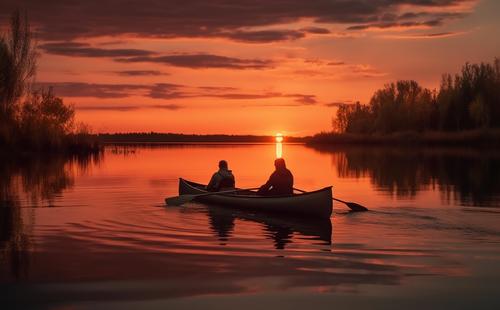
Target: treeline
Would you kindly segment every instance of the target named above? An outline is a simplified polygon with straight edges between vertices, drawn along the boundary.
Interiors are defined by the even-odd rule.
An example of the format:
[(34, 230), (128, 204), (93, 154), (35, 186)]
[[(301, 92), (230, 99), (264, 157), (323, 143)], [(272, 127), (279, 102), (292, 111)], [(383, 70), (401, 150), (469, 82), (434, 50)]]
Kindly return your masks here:
[[(179, 134), (173, 133), (161, 133), (151, 132), (149, 133), (125, 133), (103, 134), (97, 135), (97, 140), (102, 143), (201, 143), (212, 143), (223, 142), (230, 143), (275, 143), (275, 137), (271, 136), (241, 135), (222, 135), (218, 134), (214, 135)], [(290, 137), (284, 137), (284, 142), (304, 142), (304, 138)]]
[(500, 59), (496, 59), (491, 63), (471, 64), (467, 63), (463, 66), (461, 72), (453, 76), (449, 74), (443, 75), (439, 90), (430, 90), (419, 85), (416, 81), (408, 80), (402, 80), (386, 85), (381, 89), (375, 92), (368, 105), (357, 104), (340, 106), (333, 121), (334, 131), (339, 133), (358, 134), (390, 134), (402, 132), (427, 132), (431, 131), (450, 132), (458, 132), (482, 129), (500, 129)]
[(76, 125), (74, 120), (75, 112), (73, 107), (65, 104), (62, 99), (54, 95), (51, 89), (35, 89), (33, 81), (36, 73), (37, 53), (29, 23), (26, 15), (22, 16), (19, 11), (12, 15), (9, 29), (0, 38), (0, 146), (6, 150), (38, 151), (45, 150), (82, 151), (94, 150), (98, 148), (88, 133), (88, 129), (84, 124)]

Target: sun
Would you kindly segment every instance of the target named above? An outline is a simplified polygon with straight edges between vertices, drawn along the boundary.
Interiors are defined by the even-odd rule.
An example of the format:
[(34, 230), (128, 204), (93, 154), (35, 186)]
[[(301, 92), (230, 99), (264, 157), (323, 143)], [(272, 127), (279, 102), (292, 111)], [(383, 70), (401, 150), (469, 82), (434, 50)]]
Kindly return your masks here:
[(277, 133), (275, 136), (276, 142), (281, 143), (283, 140), (283, 135), (281, 133)]

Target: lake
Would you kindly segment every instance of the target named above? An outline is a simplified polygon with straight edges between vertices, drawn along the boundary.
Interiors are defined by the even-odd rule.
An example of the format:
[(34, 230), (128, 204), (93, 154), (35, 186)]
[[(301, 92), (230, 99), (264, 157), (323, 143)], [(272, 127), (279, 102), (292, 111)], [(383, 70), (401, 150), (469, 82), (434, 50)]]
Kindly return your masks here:
[(334, 213), (329, 221), (282, 217), (193, 203), (177, 207), (164, 206), (164, 197), (177, 195), (179, 177), (206, 184), (220, 159), (226, 159), (235, 175), (238, 187), (249, 188), (263, 184), (273, 170), (276, 145), (204, 144), (198, 145), (107, 146), (101, 155), (71, 158), (60, 156), (33, 159), (6, 155), (0, 164), (0, 278), (2, 309), (103, 309), (172, 308), (189, 309), (226, 308), (253, 309), (257, 307), (295, 309), (369, 308), (373, 309), (470, 308), (499, 308), (500, 302), (500, 152), (460, 149), (345, 148), (313, 148), (296, 144), (284, 144), (281, 151), (295, 177), (295, 187), (310, 190), (332, 185), (335, 197), (367, 206), (371, 212), (351, 212), (342, 204), (334, 202)]

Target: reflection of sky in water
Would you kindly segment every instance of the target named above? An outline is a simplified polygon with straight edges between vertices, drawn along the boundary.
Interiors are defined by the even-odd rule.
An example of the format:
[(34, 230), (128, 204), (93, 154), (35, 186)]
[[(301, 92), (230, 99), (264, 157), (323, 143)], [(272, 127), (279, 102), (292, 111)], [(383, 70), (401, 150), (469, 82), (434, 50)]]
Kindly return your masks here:
[(297, 186), (308, 190), (333, 184), (335, 196), (367, 205), (373, 212), (348, 214), (344, 206), (337, 204), (331, 222), (284, 218), (192, 204), (182, 207), (165, 208), (162, 204), (164, 196), (176, 194), (178, 176), (205, 183), (216, 167), (219, 159), (227, 159), (240, 187), (253, 187), (265, 182), (272, 171), (277, 144), (259, 145), (188, 146), (159, 148), (109, 148), (101, 160), (73, 162), (55, 159), (28, 164), (24, 162), (0, 167), (3, 206), (0, 215), (0, 285), (9, 287), (8, 305), (45, 306), (80, 306), (84, 308), (124, 307), (130, 300), (141, 306), (182, 306), (196, 309), (198, 304), (229, 307), (237, 300), (255, 300), (267, 305), (288, 303), (290, 307), (314, 306), (324, 308), (354, 304), (359, 307), (395, 301), (402, 307), (420, 307), (426, 304), (449, 306), (458, 302), (464, 307), (473, 306), (475, 300), (483, 300), (489, 305), (496, 305), (497, 287), (500, 233), (498, 226), (498, 202), (499, 186), (493, 175), (498, 175), (498, 157), (487, 153), (412, 152), (357, 149), (338, 151), (315, 150), (298, 145), (285, 145), (287, 165), (294, 174)]

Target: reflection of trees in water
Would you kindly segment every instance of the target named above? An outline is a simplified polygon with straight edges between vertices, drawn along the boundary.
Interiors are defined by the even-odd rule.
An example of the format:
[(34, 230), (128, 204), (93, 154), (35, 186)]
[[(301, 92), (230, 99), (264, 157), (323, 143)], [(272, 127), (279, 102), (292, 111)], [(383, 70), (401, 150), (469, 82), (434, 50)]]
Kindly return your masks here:
[(420, 191), (436, 186), (443, 194), (443, 198), (448, 199), (453, 196), (464, 204), (487, 205), (492, 203), (492, 197), (500, 194), (500, 184), (499, 180), (500, 168), (500, 154), (493, 152), (460, 150), (456, 149), (414, 149), (392, 148), (346, 148), (339, 151), (320, 150), (332, 153), (332, 159), (340, 177), (352, 177), (356, 178), (368, 176), (379, 189), (401, 197), (413, 197)]
[(308, 219), (293, 217), (284, 217), (281, 215), (262, 213), (252, 213), (247, 211), (222, 207), (211, 205), (208, 209), (207, 213), (209, 218), (210, 227), (222, 245), (225, 245), (233, 233), (236, 219), (245, 221), (256, 222), (263, 225), (264, 231), (266, 238), (272, 240), (273, 244), (276, 249), (284, 249), (286, 245), (292, 243), (292, 238), (295, 232), (303, 236), (312, 237), (311, 239), (324, 245), (331, 245), (332, 227), (331, 223), (329, 219)]
[(33, 220), (33, 216), (25, 216), (31, 212), (30, 208), (21, 209), (21, 203), (24, 199), (35, 207), (45, 200), (49, 205), (53, 205), (53, 199), (64, 190), (73, 186), (75, 171), (85, 172), (91, 163), (97, 163), (100, 159), (100, 154), (71, 156), (55, 155), (36, 157), (21, 156), (21, 157), (0, 154), (0, 261), (6, 266), (10, 266), (14, 277), (20, 277), (26, 269), (28, 262), (28, 251), (31, 245), (28, 234), (31, 224), (25, 221)]
[(0, 203), (0, 263), (6, 266), (10, 265), (13, 276), (17, 278), (26, 272), (26, 268), (28, 263), (28, 257), (23, 252), (29, 248), (29, 239), (23, 228), (23, 223), (21, 215), (21, 210), (17, 204), (16, 206), (14, 201), (5, 201), (5, 200)]
[(419, 164), (424, 161), (422, 154), (415, 152), (405, 152), (401, 150), (387, 149), (350, 149), (338, 154), (337, 168), (339, 177), (353, 177), (358, 178), (362, 176), (369, 176), (376, 186), (385, 191), (398, 196), (415, 196), (418, 190), (424, 189), (431, 183), (432, 179), (427, 168)]

